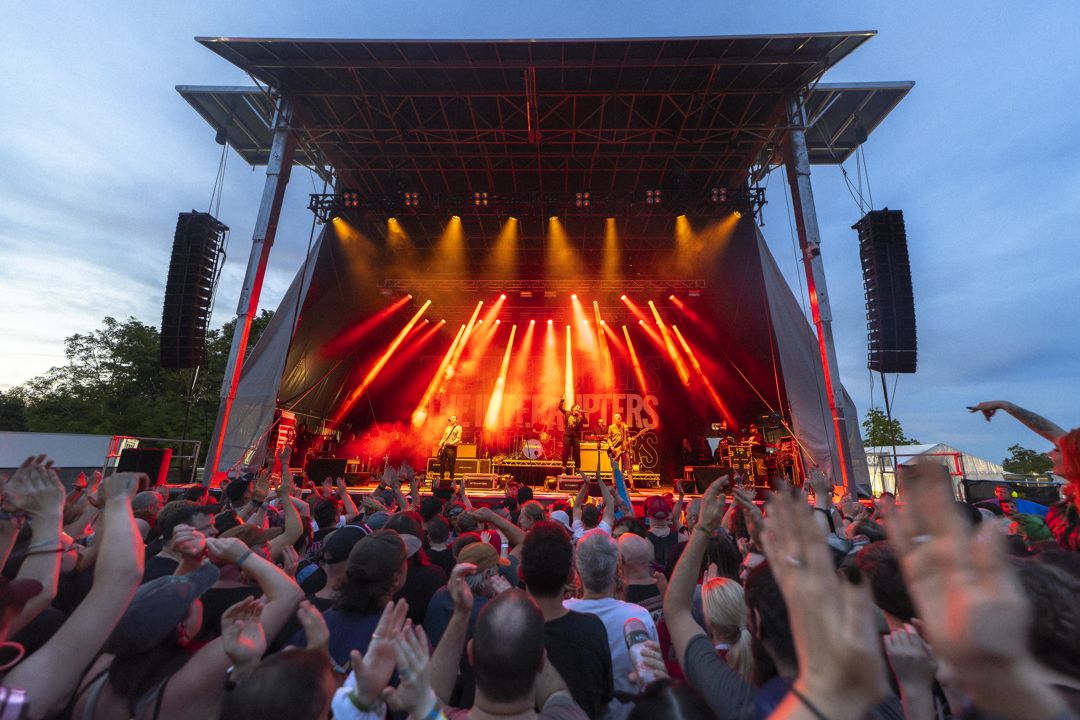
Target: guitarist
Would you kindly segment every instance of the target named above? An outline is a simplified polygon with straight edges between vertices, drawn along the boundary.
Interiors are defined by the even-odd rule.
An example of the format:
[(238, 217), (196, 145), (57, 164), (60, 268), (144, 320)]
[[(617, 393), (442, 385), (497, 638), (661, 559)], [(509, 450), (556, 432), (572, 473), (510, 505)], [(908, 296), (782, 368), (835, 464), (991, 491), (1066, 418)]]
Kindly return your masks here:
[(608, 439), (609, 445), (608, 454), (613, 466), (618, 465), (628, 486), (632, 487), (632, 451), (633, 443), (639, 433), (632, 434), (629, 426), (622, 419), (621, 414), (616, 413), (613, 418), (613, 422), (608, 429)]
[(462, 439), (462, 429), (455, 416), (451, 415), (448, 419), (448, 423), (441, 438), (438, 448), (438, 454), (440, 470), (439, 475), (440, 486), (445, 474), (449, 470), (451, 488), (454, 486), (454, 477), (457, 449)]

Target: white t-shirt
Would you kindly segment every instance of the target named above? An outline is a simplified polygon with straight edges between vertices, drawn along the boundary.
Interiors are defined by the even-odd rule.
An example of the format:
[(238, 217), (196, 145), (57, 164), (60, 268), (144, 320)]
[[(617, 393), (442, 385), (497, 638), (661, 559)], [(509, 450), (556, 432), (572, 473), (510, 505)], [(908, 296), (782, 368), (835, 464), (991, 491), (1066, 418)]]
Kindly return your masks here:
[[(588, 532), (580, 519), (573, 521), (572, 530), (573, 541), (575, 542)], [(599, 529), (610, 535), (612, 534), (612, 528), (607, 522), (601, 519), (596, 529)]]
[[(623, 627), (626, 621), (632, 618), (637, 618), (643, 623), (651, 640), (658, 641), (657, 631), (649, 611), (637, 604), (629, 603), (613, 598), (602, 599), (568, 599), (563, 602), (565, 608), (579, 612), (595, 614), (603, 622), (607, 633), (612, 659), (613, 685), (616, 693), (636, 694), (640, 689), (630, 681), (629, 674), (634, 671), (629, 652), (624, 639)], [(634, 706), (613, 699), (602, 717), (605, 720), (625, 720)]]

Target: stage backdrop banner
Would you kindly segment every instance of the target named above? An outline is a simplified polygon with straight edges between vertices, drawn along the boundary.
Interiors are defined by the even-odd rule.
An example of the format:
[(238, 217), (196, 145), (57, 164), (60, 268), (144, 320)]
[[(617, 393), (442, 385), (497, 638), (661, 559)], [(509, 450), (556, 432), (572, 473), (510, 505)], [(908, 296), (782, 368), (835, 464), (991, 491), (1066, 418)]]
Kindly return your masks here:
[(278, 393), (287, 355), (296, 326), (296, 310), (307, 294), (315, 268), (314, 259), (319, 256), (325, 233), (325, 229), (312, 247), (308, 262), (301, 267), (260, 339), (245, 360), (231, 414), (217, 470), (224, 473), (238, 465), (261, 465), (265, 459), (266, 447), (265, 439), (272, 426), (278, 402)]
[[(762, 236), (759, 232), (757, 237), (762, 273), (779, 354), (788, 403), (794, 429), (803, 446), (804, 456), (818, 466), (837, 484), (841, 479), (839, 457), (823, 375), (822, 364), (815, 332), (778, 267)], [(854, 483), (870, 487), (870, 479), (860, 434), (858, 410), (844, 388), (843, 392)]]

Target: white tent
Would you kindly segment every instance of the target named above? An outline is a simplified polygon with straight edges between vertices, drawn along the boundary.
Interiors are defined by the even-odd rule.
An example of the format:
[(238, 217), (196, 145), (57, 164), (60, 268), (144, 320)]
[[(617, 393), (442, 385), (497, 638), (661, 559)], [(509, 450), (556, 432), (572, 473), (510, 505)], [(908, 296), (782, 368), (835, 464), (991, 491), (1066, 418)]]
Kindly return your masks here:
[[(968, 453), (943, 443), (925, 444), (896, 446), (896, 462), (902, 466), (911, 464), (917, 459), (931, 459), (944, 465), (949, 471), (955, 486), (962, 480), (1005, 481), (1004, 469), (1000, 465)], [(883, 491), (896, 492), (896, 468), (894, 464), (893, 449), (890, 445), (886, 447), (868, 447), (864, 448), (873, 491), (878, 494)]]

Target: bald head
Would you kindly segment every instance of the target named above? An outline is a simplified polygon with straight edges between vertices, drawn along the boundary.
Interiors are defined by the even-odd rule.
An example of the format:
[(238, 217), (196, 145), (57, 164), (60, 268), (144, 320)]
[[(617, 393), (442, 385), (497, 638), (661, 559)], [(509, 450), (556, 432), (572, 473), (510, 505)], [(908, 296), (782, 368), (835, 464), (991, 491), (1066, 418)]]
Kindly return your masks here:
[(618, 550), (620, 559), (626, 569), (647, 569), (649, 563), (654, 560), (655, 554), (652, 542), (633, 533), (625, 533), (618, 539)]
[(532, 695), (536, 675), (541, 670), (544, 657), (544, 617), (535, 601), (522, 590), (510, 588), (486, 603), (477, 618), (473, 638), (469, 645), (469, 658), (473, 667), (478, 692), (494, 702), (511, 702)]
[(162, 498), (157, 492), (151, 491), (144, 491), (136, 494), (132, 501), (132, 510), (137, 513), (141, 511), (145, 513), (155, 514), (161, 511), (164, 504)]

